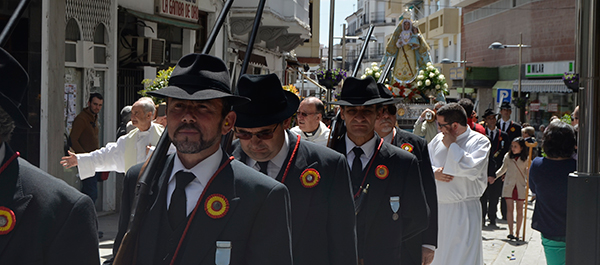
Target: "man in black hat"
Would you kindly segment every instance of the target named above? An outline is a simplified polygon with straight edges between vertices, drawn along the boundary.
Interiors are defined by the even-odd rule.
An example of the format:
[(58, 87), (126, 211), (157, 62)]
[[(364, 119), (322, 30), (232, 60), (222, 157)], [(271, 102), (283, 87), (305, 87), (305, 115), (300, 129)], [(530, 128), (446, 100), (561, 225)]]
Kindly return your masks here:
[[(236, 115), (230, 108), (248, 102), (248, 98), (232, 95), (229, 85), (229, 73), (224, 62), (218, 58), (202, 54), (190, 54), (181, 58), (172, 72), (168, 87), (149, 93), (154, 96), (167, 98), (167, 132), (178, 153), (168, 156), (151, 198), (150, 207), (141, 225), (137, 251), (137, 264), (181, 264), (222, 264), (227, 261), (231, 264), (292, 264), (291, 250), (289, 194), (285, 186), (275, 180), (267, 178), (224, 153), (220, 145), (221, 136), (232, 129), (236, 121)], [(129, 205), (142, 164), (133, 167), (127, 172), (124, 188), (124, 193), (121, 212), (121, 218), (128, 218), (130, 213)], [(120, 224), (120, 236), (124, 230)]]
[(492, 109), (488, 109), (484, 112), (483, 116), (486, 126), (486, 133), (491, 143), (488, 166), (488, 182), (487, 187), (480, 200), (482, 205), (483, 215), (483, 224), (485, 227), (485, 217), (488, 216), (489, 220), (489, 226), (493, 228), (497, 227), (496, 223), (497, 215), (497, 207), (499, 199), (500, 199), (503, 185), (503, 180), (500, 178), (496, 179), (496, 172), (502, 165), (504, 156), (510, 147), (510, 142), (508, 142), (508, 135), (496, 127), (497, 119), (497, 114)]
[(235, 158), (262, 173), (285, 184), (290, 192), (292, 211), (292, 249), (294, 265), (357, 264), (354, 206), (351, 193), (348, 166), (344, 156), (328, 148), (305, 140), (288, 130), (292, 116), (300, 104), (297, 96), (290, 92), (283, 90), (279, 78), (274, 74), (268, 75), (243, 75), (238, 82), (238, 93), (251, 99), (250, 103), (233, 108), (237, 115), (235, 133), (238, 139), (233, 144)]
[(345, 80), (339, 101), (333, 102), (341, 106), (340, 115), (347, 127), (347, 132), (338, 140), (334, 149), (346, 156), (351, 169), (351, 179), (355, 201), (355, 210), (356, 214), (359, 264), (401, 264), (401, 242), (418, 234), (427, 228), (429, 211), (424, 195), (418, 161), (411, 153), (385, 142), (374, 131), (376, 119), (381, 116), (382, 104), (391, 100), (380, 97), (375, 80), (371, 77), (360, 79), (350, 77)]
[[(509, 102), (503, 102), (501, 105), (500, 116), (501, 114), (501, 119), (497, 122), (496, 126), (503, 132), (507, 133), (508, 137), (506, 143), (508, 144), (509, 148), (511, 143), (514, 138), (521, 136), (521, 132), (522, 126), (518, 123), (511, 120), (512, 108)], [(505, 200), (501, 198), (501, 206), (502, 220), (506, 220), (506, 215), (507, 209)]]
[(26, 93), (28, 75), (15, 59), (0, 47), (0, 80), (4, 81), (0, 88), (0, 160), (3, 164), (0, 168), (0, 254), (0, 264), (64, 264), (65, 262), (73, 264), (99, 264), (96, 212), (92, 200), (64, 182), (42, 171), (19, 157), (19, 153), (12, 150), (9, 145), (10, 137), (14, 127), (31, 128), (26, 119), (19, 109), (20, 101)]
[[(418, 235), (403, 242), (402, 251), (402, 265), (412, 264), (419, 265), (423, 264), (426, 265), (432, 262), (437, 244), (437, 230), (438, 226), (437, 209), (437, 194), (435, 181), (431, 164), (426, 140), (411, 133), (401, 129), (396, 124), (397, 120), (396, 115), (397, 109), (395, 104), (398, 101), (395, 99), (389, 102), (383, 103), (383, 108), (381, 116), (375, 121), (375, 130), (379, 136), (383, 138), (386, 143), (390, 143), (407, 151), (415, 155), (418, 159), (422, 183), (425, 193), (427, 204), (430, 210), (429, 221), (429, 225), (427, 229)], [(378, 84), (380, 96), (384, 98), (393, 98), (392, 93), (382, 84)]]

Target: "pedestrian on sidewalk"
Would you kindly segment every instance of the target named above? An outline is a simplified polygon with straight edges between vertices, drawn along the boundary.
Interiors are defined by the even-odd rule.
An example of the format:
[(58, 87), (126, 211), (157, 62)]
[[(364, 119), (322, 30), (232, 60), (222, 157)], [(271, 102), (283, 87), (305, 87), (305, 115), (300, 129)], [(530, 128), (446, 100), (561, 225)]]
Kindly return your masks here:
[(567, 188), (569, 174), (576, 170), (576, 160), (572, 158), (576, 144), (574, 128), (568, 124), (561, 121), (556, 121), (551, 123), (546, 129), (544, 133), (543, 149), (547, 157), (538, 157), (533, 160), (530, 170), (530, 188), (537, 196), (537, 200), (532, 219), (532, 228), (541, 232), (542, 236), (542, 243), (548, 265), (565, 264), (566, 242)]
[[(507, 208), (507, 220), (509, 231), (507, 238), (517, 240), (523, 220), (523, 207), (527, 191), (526, 190), (527, 162), (528, 154), (524, 138), (518, 137), (511, 142), (510, 150), (505, 156), (503, 162), (502, 167), (496, 171), (496, 177), (498, 178), (505, 174), (504, 179), (504, 183), (502, 193), (502, 197), (506, 200)], [(514, 211), (515, 211), (514, 205), (516, 201), (517, 223), (516, 234), (513, 234)]]

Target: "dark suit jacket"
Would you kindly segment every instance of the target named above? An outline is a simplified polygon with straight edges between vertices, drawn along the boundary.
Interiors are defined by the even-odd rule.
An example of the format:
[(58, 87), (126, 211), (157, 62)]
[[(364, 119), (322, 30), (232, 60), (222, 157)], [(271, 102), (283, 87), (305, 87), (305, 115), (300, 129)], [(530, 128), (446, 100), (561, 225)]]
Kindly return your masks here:
[(490, 140), (491, 144), (489, 159), (488, 168), (488, 176), (496, 176), (495, 173), (502, 165), (504, 156), (510, 148), (511, 142), (508, 141), (509, 136), (506, 132), (502, 132), (498, 127), (495, 130), (497, 131), (493, 139), (489, 137), (490, 133), (490, 130), (486, 128), (486, 134)]
[[(299, 143), (298, 149), (284, 183), (290, 192), (292, 209), (292, 252), (295, 265), (344, 265), (357, 263), (354, 205), (352, 197), (348, 165), (344, 156), (326, 147), (303, 140)], [(321, 177), (317, 185), (311, 188), (305, 188), (301, 183), (301, 175), (308, 167), (317, 170)], [(291, 132), (287, 131), (290, 142), (286, 161), (278, 174), (277, 180), (281, 182), (287, 163), (291, 156), (299, 137)], [(234, 149), (232, 153), (236, 159), (245, 162), (248, 156), (244, 153), (238, 139), (232, 145)]]
[[(245, 265), (282, 264), (292, 264), (291, 250), (289, 193), (284, 185), (266, 177), (252, 169), (234, 160), (219, 173), (208, 187), (187, 234), (183, 246), (178, 255), (179, 264), (215, 264), (216, 241), (231, 241), (232, 245), (230, 260), (231, 265), (241, 264)], [(172, 169), (175, 153), (167, 158), (166, 165), (158, 180), (159, 186), (153, 188), (154, 192), (152, 198), (150, 208), (140, 228), (140, 236), (138, 242), (137, 264), (156, 264), (154, 260), (157, 242), (159, 226), (168, 224), (160, 224), (160, 217), (167, 208), (166, 201), (166, 185)], [(230, 202), (229, 210), (223, 218), (214, 219), (208, 216), (204, 209), (207, 197), (213, 194), (221, 194)], [(128, 198), (123, 196), (123, 206), (121, 210), (121, 217), (129, 216), (131, 207), (124, 207), (132, 202), (126, 200), (133, 197), (131, 183), (135, 186), (141, 167), (141, 163), (128, 170), (125, 179), (124, 193), (129, 192)], [(222, 163), (228, 158), (225, 154), (222, 159)]]
[[(372, 158), (373, 162), (368, 172), (366, 181), (369, 185), (366, 201), (359, 214), (357, 224), (357, 234), (358, 242), (363, 242), (364, 249), (359, 249), (359, 259), (363, 259), (365, 265), (395, 264), (401, 264), (401, 242), (418, 234), (427, 228), (429, 221), (429, 211), (423, 190), (418, 161), (416, 157), (406, 151), (387, 143), (383, 143), (377, 155)], [(396, 221), (392, 219), (393, 212), (390, 205), (390, 197), (400, 196), (400, 208), (398, 212), (401, 218)], [(375, 169), (380, 165), (385, 165), (390, 172), (385, 179), (379, 179), (375, 174)], [(335, 147), (338, 152), (346, 155), (346, 148), (345, 137), (342, 137)], [(381, 139), (376, 135), (376, 149)], [(362, 224), (361, 214), (366, 215)]]
[(418, 160), (420, 171), (422, 184), (425, 194), (426, 201), (430, 211), (428, 228), (418, 235), (403, 242), (402, 255), (402, 265), (414, 264), (419, 265), (422, 263), (422, 245), (427, 244), (437, 247), (438, 221), (438, 208), (436, 184), (427, 146), (426, 140), (411, 133), (396, 127), (396, 132), (392, 144), (396, 146), (401, 147), (404, 143), (409, 144), (413, 147), (411, 153), (415, 155)]
[[(9, 208), (14, 212), (16, 221), (14, 229), (6, 235), (0, 235), (0, 264), (99, 264), (97, 221), (95, 209), (91, 199), (68, 185), (63, 181), (46, 173), (20, 158), (13, 161), (0, 175), (0, 205)], [(3, 164), (14, 154), (8, 147)]]
[[(519, 137), (522, 135), (521, 131), (522, 127), (520, 124), (515, 122), (511, 120), (510, 123), (510, 127), (509, 125), (505, 132), (507, 133), (508, 137), (508, 143), (510, 144), (514, 138)], [(500, 120), (498, 120), (497, 124), (497, 128), (502, 129)]]

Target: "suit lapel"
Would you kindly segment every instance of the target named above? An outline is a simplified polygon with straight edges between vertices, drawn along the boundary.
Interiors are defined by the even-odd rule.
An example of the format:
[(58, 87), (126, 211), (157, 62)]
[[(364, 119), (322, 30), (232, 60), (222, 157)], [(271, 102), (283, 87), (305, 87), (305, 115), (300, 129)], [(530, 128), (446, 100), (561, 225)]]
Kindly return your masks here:
[[(140, 233), (138, 245), (140, 246), (138, 249), (156, 250), (157, 245), (156, 239), (158, 236), (162, 210), (167, 211), (166, 201), (166, 197), (168, 182), (173, 166), (174, 158), (176, 154), (167, 157), (167, 164), (163, 169), (158, 181), (159, 185), (158, 192), (151, 199), (153, 202), (145, 218), (143, 226), (143, 233)], [(154, 252), (144, 253), (138, 251), (138, 260), (142, 261), (146, 261), (146, 263), (150, 263), (154, 258)]]
[[(391, 175), (382, 180), (375, 176), (375, 171), (378, 165), (386, 165), (386, 158), (389, 158), (389, 151), (384, 143), (375, 157), (367, 176), (369, 185), (366, 209), (366, 214), (365, 235), (368, 235), (370, 228), (373, 224), (379, 207), (383, 207), (390, 204), (386, 200), (385, 195)], [(376, 148), (379, 145), (380, 139), (377, 135)], [(390, 174), (394, 172), (389, 172)]]
[[(31, 194), (24, 194), (24, 193), (20, 178), (16, 178), (15, 190), (12, 203), (7, 204), (8, 208), (12, 210), (15, 215), (15, 225), (14, 229), (18, 229), (22, 221), (22, 217), (23, 217), (29, 203), (33, 197)], [(19, 159), (16, 159), (5, 169), (0, 176), (0, 179), (5, 180), (12, 177), (15, 178), (20, 174), (19, 167)], [(7, 245), (10, 241), (15, 230), (5, 235), (0, 235), (0, 253), (2, 253)], [(12, 152), (7, 150), (4, 163), (11, 155), (12, 157)]]
[[(235, 190), (235, 180), (231, 164), (225, 167), (213, 180), (210, 186), (206, 187), (205, 193), (199, 205), (183, 245), (180, 264), (197, 264), (204, 260), (209, 251), (214, 250), (220, 234), (222, 233), (231, 217), (235, 215), (236, 206), (240, 203), (241, 198), (237, 197)], [(226, 198), (229, 204), (229, 209), (223, 217), (213, 219), (206, 213), (205, 208), (206, 199), (213, 195), (222, 195)], [(224, 153), (221, 163), (221, 166), (228, 158)]]
[[(300, 179), (302, 172), (308, 168), (313, 168), (317, 169), (319, 165), (317, 160), (309, 165), (308, 166), (307, 155), (308, 155), (304, 145), (301, 142), (298, 150), (287, 177), (285, 183), (290, 193), (292, 206), (293, 228), (293, 232), (299, 232), (306, 231), (303, 229), (310, 207), (310, 202), (315, 188), (308, 190), (301, 184), (301, 179)], [(298, 242), (299, 236), (293, 236), (293, 247)], [(294, 145), (290, 144), (290, 148), (294, 148), (295, 142)]]

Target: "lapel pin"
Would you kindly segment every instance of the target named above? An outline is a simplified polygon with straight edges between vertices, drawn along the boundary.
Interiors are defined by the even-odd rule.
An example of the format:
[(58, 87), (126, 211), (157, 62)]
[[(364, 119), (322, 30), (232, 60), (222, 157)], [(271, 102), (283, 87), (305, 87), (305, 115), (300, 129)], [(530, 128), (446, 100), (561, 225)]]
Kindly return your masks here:
[(412, 153), (414, 146), (409, 143), (405, 143), (400, 146), (400, 147), (406, 151), (407, 151)]
[(318, 183), (320, 179), (320, 175), (318, 171), (316, 169), (312, 168), (308, 168), (302, 172), (300, 177), (301, 183), (305, 188), (310, 188), (315, 187)]
[(205, 211), (209, 217), (213, 218), (214, 219), (222, 218), (227, 212), (229, 208), (229, 204), (228, 201), (225, 196), (224, 196), (220, 194), (213, 194), (207, 198), (205, 204)]
[(376, 177), (382, 180), (386, 179), (388, 177), (389, 173), (389, 169), (384, 165), (380, 165), (376, 167), (375, 172)]
[(1, 206), (0, 207), (0, 235), (4, 235), (10, 233), (14, 228), (16, 221), (15, 215), (13, 211), (8, 208)]

